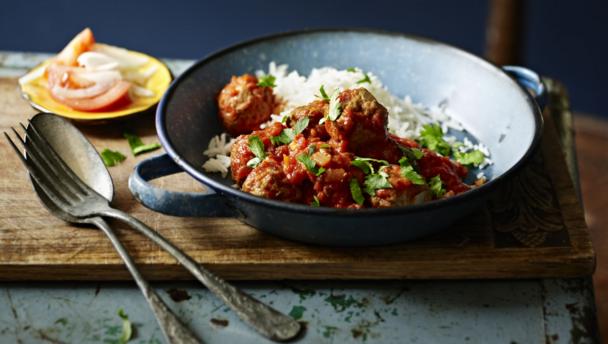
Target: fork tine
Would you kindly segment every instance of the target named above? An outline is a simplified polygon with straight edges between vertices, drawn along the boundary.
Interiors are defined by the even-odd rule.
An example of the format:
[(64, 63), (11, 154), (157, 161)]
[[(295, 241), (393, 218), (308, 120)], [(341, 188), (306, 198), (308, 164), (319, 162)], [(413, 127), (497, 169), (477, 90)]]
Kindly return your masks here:
[(80, 178), (76, 177), (72, 170), (67, 166), (63, 160), (54, 150), (45, 138), (41, 135), (39, 133), (31, 121), (30, 120), (29, 125), (32, 129), (30, 132), (22, 123), (19, 123), (25, 132), (27, 137), (41, 154), (39, 154), (46, 163), (56, 174), (64, 185), (69, 188), (77, 197), (82, 198), (82, 194), (88, 194), (87, 189), (82, 184)]
[[(95, 191), (87, 184), (77, 175), (74, 172), (61, 157), (50, 144), (43, 135), (42, 136), (32, 121), (28, 119), (28, 127), (31, 127), (33, 135), (28, 135), (28, 137), (33, 139), (35, 135), (37, 142), (43, 143), (40, 145), (48, 158), (53, 161), (55, 166), (59, 167), (63, 172), (67, 178), (65, 179), (72, 181), (79, 188), (82, 193), (89, 194)], [(29, 134), (30, 130), (29, 132), (26, 128), (26, 134)]]
[[(38, 184), (52, 201), (59, 206), (65, 207), (69, 205), (66, 199), (64, 198), (54, 190), (55, 188), (50, 187), (51, 183), (46, 183), (49, 181), (44, 177), (43, 177), (39, 171), (33, 164), (29, 162), (29, 159), (26, 160), (22, 153), (10, 137), (7, 132), (3, 132), (6, 138), (12, 147), (22, 163), (26, 168), (31, 176)], [(17, 134), (18, 137), (21, 141), (22, 137)], [(16, 132), (15, 130), (12, 131)]]
[(15, 128), (11, 128), (14, 133), (20, 140), (25, 149), (28, 160), (31, 159), (38, 169), (46, 178), (49, 183), (51, 183), (57, 192), (59, 194), (68, 202), (80, 199), (84, 197), (74, 190), (74, 186), (67, 183), (65, 178), (61, 177), (53, 167), (49, 165), (48, 161), (40, 151), (40, 147), (31, 140), (26, 142), (24, 138), (17, 132)]

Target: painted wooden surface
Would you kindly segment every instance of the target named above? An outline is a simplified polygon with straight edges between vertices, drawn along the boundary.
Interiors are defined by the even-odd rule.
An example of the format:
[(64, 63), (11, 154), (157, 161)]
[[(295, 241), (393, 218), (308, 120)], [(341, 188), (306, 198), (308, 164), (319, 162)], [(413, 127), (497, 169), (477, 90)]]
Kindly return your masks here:
[[(552, 122), (547, 120), (541, 149), (521, 172), (511, 180), (481, 209), (443, 233), (409, 243), (376, 248), (327, 248), (300, 244), (279, 239), (262, 233), (234, 219), (218, 218), (178, 218), (155, 213), (145, 208), (134, 199), (127, 188), (127, 179), (135, 163), (149, 155), (133, 157), (122, 134), (126, 131), (140, 135), (146, 143), (156, 140), (153, 124), (153, 113), (149, 113), (130, 120), (95, 126), (79, 126), (99, 151), (108, 148), (122, 152), (129, 157), (125, 162), (110, 169), (115, 185), (115, 206), (134, 215), (162, 234), (197, 260), (225, 278), (234, 279), (422, 279), (568, 277), (591, 275), (594, 268), (594, 254), (579, 203), (566, 167)], [(0, 174), (2, 178), (0, 189), (0, 280), (121, 280), (130, 278), (120, 259), (100, 231), (69, 225), (51, 216), (41, 205), (32, 189), (24, 169), (4, 139), (0, 141)], [(148, 279), (187, 279), (191, 277), (174, 259), (138, 234), (125, 228), (122, 224), (114, 223), (124, 243)], [(35, 112), (19, 96), (15, 79), (0, 79), (0, 128), (5, 130), (27, 120)], [(196, 190), (202, 188), (191, 178), (184, 174), (158, 181), (164, 187), (181, 190)]]
[[(307, 323), (307, 330), (297, 343), (393, 343), (397, 342), (426, 343), (540, 343), (597, 343), (595, 308), (590, 278), (557, 279), (446, 281), (396, 281), (238, 282), (237, 285), (258, 298)], [(0, 282), (0, 343), (91, 343), (114, 342), (120, 334), (121, 321), (116, 313), (119, 308), (124, 308), (137, 329), (133, 343), (161, 343), (161, 337), (158, 327), (134, 283), (14, 282)], [(263, 342), (262, 338), (254, 334), (231, 313), (227, 311), (210, 292), (194, 282), (154, 283), (173, 310), (207, 343), (242, 343)], [(38, 54), (0, 53), (0, 75), (17, 75), (46, 56)], [(169, 62), (173, 69), (179, 71), (191, 62)]]

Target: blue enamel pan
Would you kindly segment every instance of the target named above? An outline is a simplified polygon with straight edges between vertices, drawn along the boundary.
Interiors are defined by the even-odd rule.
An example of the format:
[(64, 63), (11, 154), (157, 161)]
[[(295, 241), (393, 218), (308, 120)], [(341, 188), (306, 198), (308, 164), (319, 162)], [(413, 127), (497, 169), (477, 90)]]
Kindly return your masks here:
[[(478, 57), (453, 47), (426, 39), (399, 34), (362, 30), (315, 30), (274, 35), (242, 43), (213, 54), (196, 63), (173, 82), (159, 104), (156, 115), (156, 131), (167, 154), (141, 161), (128, 181), (130, 189), (138, 200), (151, 209), (170, 215), (201, 217), (234, 217), (262, 231), (291, 240), (324, 245), (348, 246), (382, 245), (410, 240), (446, 229), (454, 222), (478, 208), (501, 181), (508, 178), (529, 159), (540, 139), (542, 120), (539, 104), (545, 94), (540, 78), (532, 71), (519, 67), (497, 67)], [(257, 197), (234, 188), (231, 178), (203, 171), (202, 166), (206, 159), (203, 153), (212, 137), (224, 131), (218, 119), (216, 95), (232, 76), (267, 68), (270, 61), (285, 64), (305, 75), (313, 68), (327, 66), (343, 69), (354, 66), (376, 74), (392, 93), (400, 97), (410, 95), (414, 101), (431, 106), (444, 102), (468, 131), (454, 135), (466, 135), (473, 140), (482, 142), (490, 149), (493, 165), (484, 171), (489, 180), (485, 185), (457, 196), (420, 205), (382, 209), (345, 210), (328, 208), (316, 208)], [(171, 192), (153, 187), (148, 180), (185, 171), (207, 187), (204, 193)]]

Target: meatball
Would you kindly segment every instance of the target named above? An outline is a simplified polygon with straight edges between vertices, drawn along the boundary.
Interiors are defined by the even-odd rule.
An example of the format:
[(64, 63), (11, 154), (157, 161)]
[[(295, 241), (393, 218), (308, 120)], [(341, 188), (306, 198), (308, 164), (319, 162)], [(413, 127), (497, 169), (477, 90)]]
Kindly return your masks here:
[(319, 124), (320, 120), (328, 113), (328, 102), (324, 100), (316, 100), (307, 105), (298, 107), (293, 110), (292, 111), (289, 116), (288, 125), (292, 127), (300, 120), (305, 117), (309, 117), (309, 123), (305, 133), (307, 137), (315, 137), (325, 141), (330, 138), (323, 124)]
[(252, 170), (252, 168), (246, 164), (255, 157), (249, 146), (249, 138), (253, 135), (259, 137), (262, 142), (267, 153), (273, 148), (270, 139), (272, 137), (280, 134), (283, 129), (283, 125), (279, 123), (274, 123), (271, 125), (264, 129), (255, 131), (248, 135), (242, 135), (237, 138), (232, 146), (230, 155), (231, 161), (231, 167), (230, 167), (233, 180), (239, 185), (242, 183)]
[(401, 174), (401, 167), (398, 165), (391, 165), (382, 169), (388, 176), (388, 181), (393, 188), (378, 189), (370, 199), (372, 207), (379, 208), (412, 205), (430, 201), (432, 197), (427, 185), (418, 185), (414, 184), (408, 179)]
[(271, 87), (262, 87), (258, 86), (258, 80), (254, 75), (246, 74), (238, 77), (233, 76), (230, 82), (221, 91), (218, 97), (219, 117), (227, 131), (233, 135), (247, 134), (254, 130), (259, 129), (259, 125), (269, 120), (275, 106), (275, 101)]
[(363, 88), (342, 91), (338, 97), (341, 107), (341, 114), (336, 121), (325, 120), (325, 128), (331, 138), (330, 142), (342, 151), (349, 151), (359, 156), (385, 160), (395, 164), (402, 155), (396, 143), (389, 139), (387, 130), (388, 112), (374, 97), (370, 92)]
[(268, 157), (252, 170), (245, 180), (242, 186), (242, 190), (249, 193), (262, 197), (290, 202), (301, 202), (303, 195), (301, 188), (288, 182), (280, 164), (272, 158)]

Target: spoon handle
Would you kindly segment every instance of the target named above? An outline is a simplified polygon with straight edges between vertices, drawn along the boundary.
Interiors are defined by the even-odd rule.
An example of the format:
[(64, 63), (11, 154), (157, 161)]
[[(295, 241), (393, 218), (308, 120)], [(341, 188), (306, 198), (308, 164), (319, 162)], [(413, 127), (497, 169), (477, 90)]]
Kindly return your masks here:
[(261, 334), (273, 340), (284, 341), (294, 338), (300, 332), (301, 326), (297, 321), (267, 305), (262, 303), (237, 289), (222, 279), (205, 269), (190, 257), (159, 234), (137, 219), (126, 213), (117, 209), (110, 208), (105, 211), (101, 211), (99, 215), (115, 218), (125, 222), (150, 239), (174, 257), (191, 273), (211, 291), (230, 307), (240, 318)]
[(176, 343), (183, 343), (194, 344), (201, 343), (187, 327), (181, 323), (177, 316), (173, 313), (153, 289), (149, 285), (140, 273), (131, 257), (106, 221), (100, 217), (96, 217), (89, 220), (103, 231), (109, 239), (127, 267), (154, 313), (167, 342), (171, 344)]

